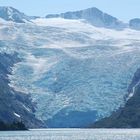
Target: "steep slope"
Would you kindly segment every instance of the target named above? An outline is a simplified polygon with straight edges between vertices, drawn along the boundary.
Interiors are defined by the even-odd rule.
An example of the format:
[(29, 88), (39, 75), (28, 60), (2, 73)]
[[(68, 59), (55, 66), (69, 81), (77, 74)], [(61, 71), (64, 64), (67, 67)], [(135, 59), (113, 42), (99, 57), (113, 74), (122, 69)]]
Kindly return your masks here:
[(92, 8), (91, 8), (83, 10), (73, 12), (69, 12), (58, 14), (51, 15), (47, 15), (46, 18), (61, 18), (59, 17), (66, 19), (83, 19), (95, 26), (100, 27), (112, 28), (119, 29), (125, 27), (125, 24), (124, 24), (116, 18), (105, 13), (104, 13), (98, 9), (94, 7)]
[(99, 128), (140, 128), (140, 69), (138, 69), (133, 78), (132, 82), (129, 87), (129, 90), (128, 90), (130, 94), (129, 95), (129, 99), (123, 108), (121, 108), (117, 111), (113, 113), (110, 117), (102, 119), (101, 121), (97, 122), (90, 127)]
[(9, 85), (8, 74), (10, 75), (11, 73), (11, 67), (13, 67), (13, 65), (19, 61), (17, 54), (9, 55), (10, 54), (0, 53), (0, 120), (4, 121), (3, 122), (11, 124), (12, 123), (15, 121), (19, 121), (17, 122), (23, 121), (27, 127), (32, 128), (36, 127), (40, 127), (42, 125), (41, 121), (40, 121), (36, 119), (35, 118), (34, 114), (33, 114), (35, 110), (32, 103), (29, 95), (23, 93), (17, 92), (10, 87)]

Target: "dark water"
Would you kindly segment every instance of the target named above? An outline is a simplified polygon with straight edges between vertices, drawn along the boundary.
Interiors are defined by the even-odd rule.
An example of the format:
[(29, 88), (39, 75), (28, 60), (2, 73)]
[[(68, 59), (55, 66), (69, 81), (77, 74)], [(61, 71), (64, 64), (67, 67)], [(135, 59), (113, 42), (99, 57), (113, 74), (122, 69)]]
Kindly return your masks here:
[(13, 131), (5, 132), (0, 132), (0, 140), (140, 140), (140, 129), (45, 129), (43, 130), (39, 130), (21, 131), (17, 131), (11, 132)]

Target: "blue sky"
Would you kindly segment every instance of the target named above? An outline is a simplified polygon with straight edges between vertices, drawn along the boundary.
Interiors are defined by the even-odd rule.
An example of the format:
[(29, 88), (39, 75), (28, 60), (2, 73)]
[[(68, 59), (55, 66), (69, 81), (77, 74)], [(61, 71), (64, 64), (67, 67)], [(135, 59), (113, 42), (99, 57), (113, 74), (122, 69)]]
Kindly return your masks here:
[(11, 6), (27, 14), (28, 15), (44, 16), (51, 13), (59, 13), (63, 12), (76, 10), (83, 9), (91, 7), (96, 7), (103, 11), (108, 13), (124, 21), (127, 21), (132, 18), (136, 17), (140, 17), (140, 0), (0, 0), (0, 5), (3, 6)]

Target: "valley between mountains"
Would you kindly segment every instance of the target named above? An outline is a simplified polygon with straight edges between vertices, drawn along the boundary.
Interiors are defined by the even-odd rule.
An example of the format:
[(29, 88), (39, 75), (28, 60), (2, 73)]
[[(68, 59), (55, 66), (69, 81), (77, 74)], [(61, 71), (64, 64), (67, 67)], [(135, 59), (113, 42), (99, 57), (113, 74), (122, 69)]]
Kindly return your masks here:
[[(0, 7), (0, 92), (0, 99), (2, 103), (0, 106), (0, 120), (7, 122), (11, 122), (14, 120), (23, 121), (27, 127), (35, 128), (40, 127), (46, 127), (57, 128), (61, 127), (66, 128), (71, 128), (76, 127), (81, 128), (91, 126), (93, 123), (93, 127), (109, 127), (104, 124), (96, 126), (96, 122), (108, 117), (121, 108), (125, 109), (125, 108), (131, 101), (136, 103), (131, 103), (132, 107), (139, 104), (138, 99), (135, 94), (136, 90), (140, 85), (139, 79), (140, 75), (138, 71), (140, 67), (140, 19), (133, 19), (128, 23), (124, 23), (116, 18), (104, 13), (96, 8), (91, 8), (83, 10), (53, 15), (48, 15), (45, 17), (28, 16), (11, 7)], [(119, 127), (140, 127), (129, 123), (131, 119), (122, 126), (117, 126)], [(117, 127), (115, 124), (109, 126), (112, 127)], [(7, 113), (9, 117), (5, 117)]]

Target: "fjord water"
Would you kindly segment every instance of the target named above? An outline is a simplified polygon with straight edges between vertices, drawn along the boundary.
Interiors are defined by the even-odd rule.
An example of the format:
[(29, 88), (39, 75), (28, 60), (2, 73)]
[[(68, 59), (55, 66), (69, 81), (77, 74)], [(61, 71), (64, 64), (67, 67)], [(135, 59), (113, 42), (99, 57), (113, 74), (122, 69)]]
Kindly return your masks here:
[(14, 131), (4, 132), (0, 132), (0, 140), (140, 140), (140, 130), (138, 129), (46, 129), (42, 130), (38, 130), (22, 131)]

